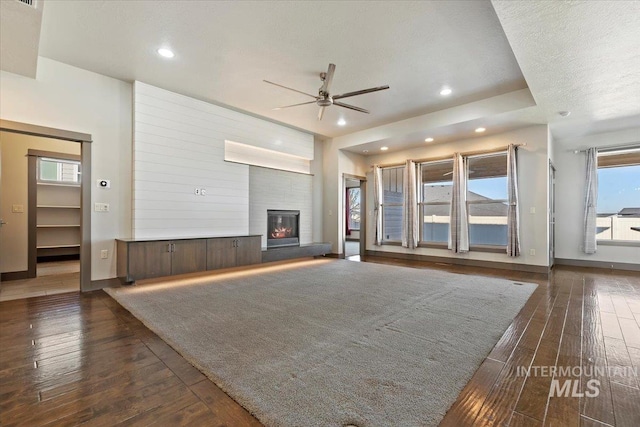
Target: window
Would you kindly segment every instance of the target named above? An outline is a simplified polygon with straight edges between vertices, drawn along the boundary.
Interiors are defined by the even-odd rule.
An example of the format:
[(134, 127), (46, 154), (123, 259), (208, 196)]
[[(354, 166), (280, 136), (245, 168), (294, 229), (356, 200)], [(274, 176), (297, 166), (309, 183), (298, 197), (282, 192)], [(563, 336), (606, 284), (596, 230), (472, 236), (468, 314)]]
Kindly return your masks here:
[(507, 246), (507, 222), (508, 204), (507, 181), (507, 157), (506, 152), (493, 154), (468, 157), (468, 172), (467, 201), (469, 220), (469, 237), (470, 245)]
[(356, 187), (347, 189), (348, 213), (348, 230), (360, 230), (360, 218), (361, 213), (360, 202), (360, 188)]
[(398, 242), (402, 240), (402, 226), (403, 204), (403, 178), (404, 166), (382, 169), (382, 187), (383, 191), (382, 212), (383, 241), (390, 242)]
[(419, 214), (422, 217), (420, 237), (421, 243), (434, 244), (446, 244), (448, 240), (450, 224), (450, 212), (453, 168), (453, 160), (445, 160), (443, 161), (428, 162), (420, 164), (419, 181), (420, 179), (420, 191)]
[(598, 198), (597, 203), (596, 238), (600, 241), (640, 241), (640, 147), (625, 150), (603, 151), (598, 152)]
[(42, 182), (52, 182), (70, 184), (80, 184), (80, 162), (76, 161), (40, 157), (38, 160), (38, 180)]

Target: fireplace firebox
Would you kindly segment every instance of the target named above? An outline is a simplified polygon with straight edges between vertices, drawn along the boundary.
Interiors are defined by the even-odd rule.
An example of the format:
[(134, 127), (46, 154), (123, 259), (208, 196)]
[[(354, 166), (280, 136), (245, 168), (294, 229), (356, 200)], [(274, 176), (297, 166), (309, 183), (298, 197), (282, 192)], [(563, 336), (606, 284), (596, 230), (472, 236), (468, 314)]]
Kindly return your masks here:
[(299, 246), (299, 219), (300, 211), (294, 210), (267, 210), (267, 248), (290, 246)]

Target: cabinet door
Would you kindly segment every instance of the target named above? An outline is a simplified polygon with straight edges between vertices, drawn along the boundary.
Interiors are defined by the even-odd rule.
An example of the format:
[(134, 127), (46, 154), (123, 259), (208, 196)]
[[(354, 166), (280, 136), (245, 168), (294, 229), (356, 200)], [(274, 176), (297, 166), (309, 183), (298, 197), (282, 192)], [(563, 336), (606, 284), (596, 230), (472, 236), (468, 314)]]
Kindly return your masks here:
[(234, 238), (216, 238), (207, 240), (207, 270), (219, 269), (233, 267), (236, 265), (236, 249), (234, 243), (236, 239)]
[(175, 275), (202, 271), (206, 270), (206, 239), (199, 239), (197, 240), (179, 240), (173, 241), (173, 247), (171, 269), (171, 274)]
[(171, 254), (168, 241), (155, 241), (153, 242), (139, 242), (129, 243), (129, 248), (128, 252), (129, 258), (129, 279), (133, 281), (148, 278), (167, 276), (171, 274)]
[(244, 265), (257, 264), (262, 262), (261, 236), (249, 236), (247, 237), (239, 237), (235, 239), (237, 241), (236, 256), (236, 265), (240, 266)]

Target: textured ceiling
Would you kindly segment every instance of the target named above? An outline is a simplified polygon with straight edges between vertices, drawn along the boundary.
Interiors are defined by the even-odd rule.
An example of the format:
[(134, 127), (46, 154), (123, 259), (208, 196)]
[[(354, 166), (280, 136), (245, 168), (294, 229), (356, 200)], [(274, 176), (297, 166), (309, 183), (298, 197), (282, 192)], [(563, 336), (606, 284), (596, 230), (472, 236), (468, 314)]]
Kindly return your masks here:
[[(493, 1), (494, 7), (535, 100), (550, 124), (554, 136), (562, 139), (634, 126), (640, 124), (640, 1), (617, 1)], [(572, 115), (563, 119), (558, 115), (558, 111), (570, 111)]]
[[(40, 54), (68, 64), (125, 80), (139, 80), (187, 95), (243, 110), (325, 136), (336, 136), (521, 89), (527, 86), (490, 2), (486, 1), (461, 2), (451, 1), (370, 2), (314, 1), (285, 2), (125, 1), (48, 1), (44, 12)], [(262, 83), (265, 79), (314, 94), (321, 85), (318, 75), (332, 62), (337, 65), (332, 90), (334, 94), (387, 84), (390, 90), (344, 99), (349, 103), (371, 110), (370, 116), (334, 106), (328, 108), (322, 122), (317, 121), (317, 106), (311, 105), (276, 111), (274, 107), (307, 101), (307, 97)], [(159, 58), (155, 50), (165, 44), (177, 53), (173, 60)], [(443, 86), (450, 86), (454, 93), (446, 99), (438, 94)], [(339, 118), (346, 118), (347, 126), (339, 127), (336, 123)]]

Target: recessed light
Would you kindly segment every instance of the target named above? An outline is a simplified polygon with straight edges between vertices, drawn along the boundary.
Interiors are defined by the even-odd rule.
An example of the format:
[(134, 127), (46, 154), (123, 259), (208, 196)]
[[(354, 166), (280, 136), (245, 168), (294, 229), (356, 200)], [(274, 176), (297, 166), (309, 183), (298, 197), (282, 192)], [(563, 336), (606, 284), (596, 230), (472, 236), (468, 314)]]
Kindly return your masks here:
[(428, 137), (430, 138), (426, 138), (425, 141), (426, 142), (433, 142), (434, 140), (434, 138)]
[(346, 125), (346, 121), (342, 118), (340, 118), (337, 123), (339, 126), (343, 126)]
[(384, 146), (379, 149), (382, 151), (387, 151), (388, 149), (388, 147), (386, 146)]
[(170, 49), (166, 48), (159, 48), (157, 51), (158, 54), (163, 57), (168, 58), (173, 58), (175, 55)]
[(572, 113), (569, 111), (559, 111), (558, 114), (562, 117), (566, 117), (570, 115)]
[(445, 96), (451, 95), (452, 91), (450, 88), (446, 87), (440, 91), (440, 95)]
[(476, 133), (480, 133), (485, 132), (486, 129), (482, 127), (480, 127), (476, 129), (475, 130)]

